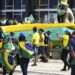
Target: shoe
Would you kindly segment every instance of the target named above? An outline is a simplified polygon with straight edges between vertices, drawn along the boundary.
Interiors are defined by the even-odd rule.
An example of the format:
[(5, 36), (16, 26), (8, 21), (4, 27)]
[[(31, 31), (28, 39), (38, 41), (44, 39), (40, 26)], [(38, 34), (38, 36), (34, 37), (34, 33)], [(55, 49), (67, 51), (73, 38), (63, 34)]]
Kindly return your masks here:
[(37, 64), (33, 64), (30, 66), (37, 66)]
[(68, 70), (70, 70), (71, 66), (68, 66)]
[(66, 71), (66, 69), (64, 68), (62, 69), (60, 70), (62, 71)]
[(47, 60), (40, 60), (40, 62), (48, 63), (47, 62), (49, 61)]

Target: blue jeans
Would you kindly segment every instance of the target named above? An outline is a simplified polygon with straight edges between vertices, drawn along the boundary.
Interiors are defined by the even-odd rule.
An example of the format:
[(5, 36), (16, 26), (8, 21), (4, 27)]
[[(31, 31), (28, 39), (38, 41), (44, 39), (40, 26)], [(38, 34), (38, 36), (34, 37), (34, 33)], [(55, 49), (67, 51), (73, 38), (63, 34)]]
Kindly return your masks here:
[(34, 55), (35, 57), (38, 56), (38, 46), (35, 45), (33, 46), (34, 50)]
[(27, 71), (29, 62), (29, 59), (27, 58), (22, 58), (24, 57), (20, 58), (20, 65), (23, 75), (27, 75)]
[(75, 65), (72, 65), (71, 68), (71, 75), (75, 75)]
[(48, 55), (48, 46), (45, 46), (45, 53), (47, 57)]

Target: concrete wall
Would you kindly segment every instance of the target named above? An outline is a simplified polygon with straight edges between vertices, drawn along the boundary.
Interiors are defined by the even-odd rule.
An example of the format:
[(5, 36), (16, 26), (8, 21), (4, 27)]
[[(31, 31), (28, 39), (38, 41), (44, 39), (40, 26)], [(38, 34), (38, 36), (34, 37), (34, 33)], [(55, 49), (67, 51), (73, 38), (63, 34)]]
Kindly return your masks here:
[(51, 49), (52, 60), (53, 59), (60, 59), (61, 55), (61, 50), (63, 49)]

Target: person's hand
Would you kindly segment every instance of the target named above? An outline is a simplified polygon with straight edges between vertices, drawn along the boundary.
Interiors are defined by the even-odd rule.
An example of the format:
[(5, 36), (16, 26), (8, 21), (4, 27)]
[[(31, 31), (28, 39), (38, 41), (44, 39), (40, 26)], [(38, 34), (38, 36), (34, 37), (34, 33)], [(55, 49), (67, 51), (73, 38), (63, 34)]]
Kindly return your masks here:
[(0, 50), (0, 54), (1, 53), (7, 52), (4, 50)]
[(29, 35), (32, 36), (32, 33), (29, 32)]

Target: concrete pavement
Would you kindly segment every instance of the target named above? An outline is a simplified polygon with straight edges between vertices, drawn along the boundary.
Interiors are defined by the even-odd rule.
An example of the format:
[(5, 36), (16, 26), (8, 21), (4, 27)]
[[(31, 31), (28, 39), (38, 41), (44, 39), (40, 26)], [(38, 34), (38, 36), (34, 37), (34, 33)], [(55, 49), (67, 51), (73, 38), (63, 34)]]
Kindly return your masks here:
[[(31, 61), (29, 65), (28, 71), (28, 75), (70, 75), (70, 71), (71, 73), (70, 69), (69, 71), (65, 71), (65, 72), (60, 71), (63, 66), (63, 64), (61, 60), (49, 60), (49, 62), (47, 63), (39, 62), (38, 65), (33, 67), (31, 66), (33, 62)], [(17, 66), (17, 68), (15, 70), (14, 75), (22, 75), (22, 74), (21, 70), (19, 66)]]

